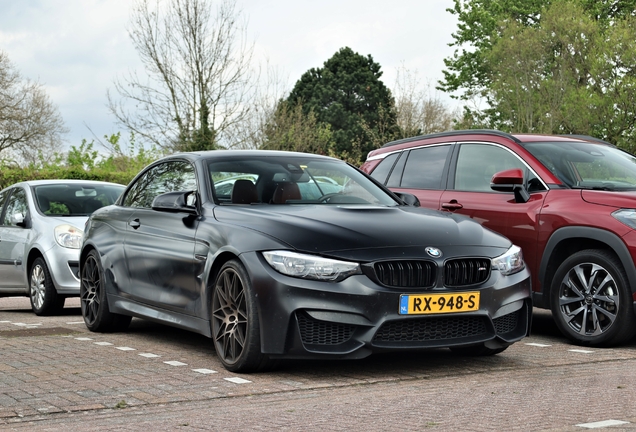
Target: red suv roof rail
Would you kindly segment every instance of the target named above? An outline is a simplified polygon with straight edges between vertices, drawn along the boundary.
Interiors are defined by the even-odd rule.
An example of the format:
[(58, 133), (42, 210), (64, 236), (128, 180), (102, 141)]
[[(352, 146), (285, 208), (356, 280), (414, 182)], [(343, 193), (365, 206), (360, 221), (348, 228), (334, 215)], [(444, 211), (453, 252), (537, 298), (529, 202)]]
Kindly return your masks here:
[(380, 148), (384, 148), (419, 140), (433, 138), (450, 136), (471, 134), (474, 135), (496, 135), (515, 141), (513, 142), (522, 143), (519, 139), (511, 134), (496, 130), (482, 129), (471, 129), (469, 130), (456, 130), (430, 134), (406, 138), (394, 141), (385, 144)]

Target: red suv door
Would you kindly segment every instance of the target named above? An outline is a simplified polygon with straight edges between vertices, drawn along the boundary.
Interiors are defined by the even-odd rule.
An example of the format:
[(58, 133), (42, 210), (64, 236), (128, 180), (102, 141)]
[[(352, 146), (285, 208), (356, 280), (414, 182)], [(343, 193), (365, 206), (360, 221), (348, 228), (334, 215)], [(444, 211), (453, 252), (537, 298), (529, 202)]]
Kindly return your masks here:
[[(517, 155), (507, 148), (497, 143), (458, 143), (458, 151), (449, 171), (448, 187), (441, 195), (440, 209), (469, 216), (489, 228), (506, 236), (515, 244), (521, 247), (528, 267), (532, 269), (537, 268), (537, 240), (539, 229), (539, 217), (544, 200), (548, 192), (547, 186), (542, 183), (526, 163)], [(495, 173), (514, 168), (521, 168), (526, 174), (530, 198), (526, 203), (515, 202), (514, 193), (494, 192), (490, 186), (492, 177)]]

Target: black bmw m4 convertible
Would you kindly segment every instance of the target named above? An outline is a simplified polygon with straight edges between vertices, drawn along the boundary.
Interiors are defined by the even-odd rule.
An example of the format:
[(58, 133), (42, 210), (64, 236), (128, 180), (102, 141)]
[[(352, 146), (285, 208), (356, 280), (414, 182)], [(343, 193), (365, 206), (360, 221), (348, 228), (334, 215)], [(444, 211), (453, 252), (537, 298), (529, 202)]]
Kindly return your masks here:
[(213, 151), (176, 154), (154, 162), (135, 177), (115, 204), (95, 211), (87, 222), (80, 259), (82, 315), (88, 328), (95, 332), (124, 331), (134, 316), (201, 333), (211, 338), (220, 361), (229, 371), (246, 372), (265, 369), (280, 358), (356, 359), (375, 352), (446, 347), (470, 355), (495, 355), (528, 334), (532, 310), (530, 281), (520, 248), (469, 218), (420, 208), (414, 196), (397, 196), (351, 165), (333, 158), (299, 153), (264, 151)]

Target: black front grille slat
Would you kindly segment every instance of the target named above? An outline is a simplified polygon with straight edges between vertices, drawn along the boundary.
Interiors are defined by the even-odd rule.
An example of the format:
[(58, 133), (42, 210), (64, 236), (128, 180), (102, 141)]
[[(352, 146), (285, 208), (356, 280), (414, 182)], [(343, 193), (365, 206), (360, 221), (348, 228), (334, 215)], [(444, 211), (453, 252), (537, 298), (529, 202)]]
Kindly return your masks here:
[(373, 340), (375, 342), (418, 342), (448, 340), (484, 335), (488, 332), (485, 317), (469, 316), (471, 317), (433, 317), (418, 319), (409, 319), (386, 322), (381, 327), (376, 333)]
[(468, 286), (482, 283), (490, 278), (491, 264), (489, 259), (481, 258), (463, 258), (459, 259), (448, 260), (445, 264), (444, 274), (445, 278), (444, 282), (445, 286), (454, 287)]
[(375, 275), (380, 283), (386, 286), (392, 287), (409, 288), (430, 288), (435, 285), (436, 273), (435, 263), (428, 261), (405, 260), (401, 261), (393, 261), (379, 262), (374, 264)]

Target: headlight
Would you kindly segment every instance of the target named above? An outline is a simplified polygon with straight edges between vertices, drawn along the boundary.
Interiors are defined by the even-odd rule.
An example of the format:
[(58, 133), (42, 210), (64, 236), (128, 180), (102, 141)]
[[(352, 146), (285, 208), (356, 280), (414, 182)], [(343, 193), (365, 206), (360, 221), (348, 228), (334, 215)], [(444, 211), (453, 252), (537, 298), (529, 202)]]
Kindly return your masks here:
[(493, 259), (492, 261), (493, 269), (500, 271), (502, 275), (511, 275), (517, 273), (525, 268), (525, 262), (524, 262), (521, 249), (517, 246), (514, 245), (509, 248), (507, 252), (500, 256)]
[(67, 248), (75, 249), (79, 249), (81, 246), (84, 232), (81, 230), (73, 226), (66, 224), (55, 227), (54, 232), (54, 236), (57, 243), (61, 246)]
[(620, 209), (613, 212), (612, 215), (613, 217), (622, 223), (633, 229), (636, 229), (636, 209)]
[(273, 269), (283, 274), (294, 277), (326, 281), (340, 281), (353, 274), (360, 274), (361, 272), (359, 264), (350, 262), (341, 261), (287, 251), (269, 251), (262, 254)]

